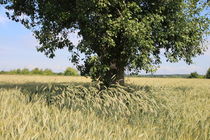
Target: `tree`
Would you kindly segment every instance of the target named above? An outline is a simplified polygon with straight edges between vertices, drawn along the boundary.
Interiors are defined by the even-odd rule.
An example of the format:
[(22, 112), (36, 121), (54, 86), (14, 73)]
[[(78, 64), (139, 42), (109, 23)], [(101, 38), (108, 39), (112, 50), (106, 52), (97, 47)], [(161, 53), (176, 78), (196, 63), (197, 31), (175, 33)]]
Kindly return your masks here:
[(46, 69), (42, 71), (42, 74), (45, 75), (53, 75), (54, 74), (52, 70), (50, 69)]
[(206, 76), (204, 76), (208, 79), (210, 79), (210, 67), (207, 71)]
[(21, 69), (16, 69), (16, 74), (21, 74)]
[(70, 67), (69, 67), (64, 71), (64, 75), (69, 76), (78, 76), (79, 75), (77, 70), (74, 69)]
[(42, 74), (43, 73), (42, 70), (43, 69), (35, 68), (30, 72), (33, 74)]
[(194, 72), (190, 74), (189, 78), (200, 78), (199, 74), (196, 72)]
[(21, 74), (30, 74), (30, 73), (29, 69), (25, 68), (21, 70)]
[[(71, 61), (76, 64), (82, 75), (89, 75), (94, 79), (100, 80), (107, 86), (118, 83), (124, 85), (124, 70), (128, 70), (137, 72), (143, 70), (150, 72), (154, 71), (161, 62), (160, 55), (162, 51), (169, 62), (176, 62), (182, 59), (188, 64), (192, 64), (192, 58), (203, 53), (205, 48), (202, 44), (205, 38), (204, 34), (207, 34), (209, 30), (209, 17), (204, 15), (210, 11), (205, 10), (208, 5), (207, 1), (201, 0), (87, 0), (24, 0), (6, 0), (2, 3), (9, 12), (7, 12), (8, 17), (13, 20), (21, 23), (27, 28), (32, 30), (40, 45), (37, 51), (44, 52), (48, 57), (53, 58), (55, 50), (67, 47), (72, 55)], [(69, 38), (70, 33), (77, 31), (81, 39), (79, 45), (74, 46)], [(85, 59), (80, 57), (82, 53), (85, 54)], [(83, 60), (84, 64), (79, 63)]]
[(0, 70), (0, 74), (5, 74), (6, 72), (2, 70), (1, 72)]

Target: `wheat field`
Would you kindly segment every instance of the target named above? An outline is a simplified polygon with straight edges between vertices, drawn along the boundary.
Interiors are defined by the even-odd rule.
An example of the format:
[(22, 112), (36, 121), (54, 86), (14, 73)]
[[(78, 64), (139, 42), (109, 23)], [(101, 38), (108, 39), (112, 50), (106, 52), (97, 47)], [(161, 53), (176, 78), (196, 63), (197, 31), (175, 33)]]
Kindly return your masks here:
[(97, 83), (91, 83), (90, 79), (85, 77), (51, 76), (34, 76), (0, 75), (0, 140), (92, 140), (169, 140), (210, 140), (210, 80), (204, 79), (159, 78), (126, 78), (127, 87), (114, 87), (100, 91)]

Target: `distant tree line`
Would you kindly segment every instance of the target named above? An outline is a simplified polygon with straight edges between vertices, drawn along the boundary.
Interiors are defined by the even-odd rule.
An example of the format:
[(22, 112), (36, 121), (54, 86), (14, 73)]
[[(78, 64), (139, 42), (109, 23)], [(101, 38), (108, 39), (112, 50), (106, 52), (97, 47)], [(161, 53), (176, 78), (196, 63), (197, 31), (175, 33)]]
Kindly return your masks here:
[(78, 76), (79, 74), (79, 73), (76, 69), (69, 67), (63, 72), (59, 72), (59, 73), (54, 72), (50, 69), (43, 69), (35, 68), (31, 70), (30, 70), (26, 68), (22, 69), (18, 69), (7, 71), (0, 71), (0, 74), (12, 74), (27, 75), (58, 75), (73, 76)]
[(191, 74), (187, 77), (190, 78), (205, 78), (205, 76), (204, 75), (200, 75), (196, 72), (191, 72), (193, 73), (189, 73)]
[[(80, 75), (78, 71), (76, 69), (69, 67), (63, 72), (59, 72), (59, 73), (54, 72), (50, 69), (43, 69), (35, 68), (31, 70), (30, 70), (26, 68), (22, 69), (18, 69), (7, 71), (0, 71), (0, 74), (11, 74), (28, 75), (56, 75), (73, 76), (78, 76)], [(136, 73), (132, 73), (126, 76), (137, 77), (148, 77), (165, 78), (203, 78), (210, 79), (210, 68), (209, 68), (206, 73), (206, 75), (199, 75), (197, 72), (193, 72), (189, 74), (175, 74), (165, 75), (167, 74), (155, 75), (152, 74), (148, 75), (140, 75)]]
[(210, 79), (210, 68), (209, 68), (206, 73), (205, 75), (201, 75), (196, 72), (193, 72), (189, 74), (157, 74), (159, 75), (154, 74), (144, 75), (140, 75), (137, 73), (132, 73), (127, 76), (136, 77), (145, 77), (160, 78), (203, 78)]
[(129, 77), (141, 77), (156, 78), (188, 78), (189, 76), (189, 74), (149, 74), (141, 75), (132, 73), (132, 74), (129, 75)]
[(196, 72), (192, 72), (189, 76), (188, 78), (203, 78), (210, 79), (210, 68), (209, 68), (206, 73), (205, 75), (200, 75)]

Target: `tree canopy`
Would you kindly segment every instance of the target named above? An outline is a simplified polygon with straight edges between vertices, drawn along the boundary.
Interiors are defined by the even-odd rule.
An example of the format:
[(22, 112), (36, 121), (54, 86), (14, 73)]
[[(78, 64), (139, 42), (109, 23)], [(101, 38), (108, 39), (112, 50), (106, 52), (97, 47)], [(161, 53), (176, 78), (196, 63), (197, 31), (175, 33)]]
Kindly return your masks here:
[[(1, 3), (8, 10), (7, 14), (9, 18), (15, 21), (20, 22), (27, 28), (32, 30), (40, 45), (38, 51), (44, 52), (48, 57), (53, 58), (55, 50), (67, 47), (72, 56), (71, 61), (76, 64), (83, 75), (89, 74), (94, 79), (98, 79), (108, 86), (111, 84), (119, 82), (122, 84), (124, 83), (124, 70), (135, 71), (139, 71), (144, 70), (148, 72), (154, 71), (161, 62), (160, 55), (164, 55), (169, 62), (177, 62), (183, 59), (187, 64), (192, 64), (192, 58), (203, 53), (206, 48), (202, 45), (206, 36), (209, 32), (209, 15), (210, 11), (207, 8), (209, 4), (206, 0), (87, 0), (6, 0)], [(78, 45), (74, 46), (68, 35), (73, 32), (77, 32), (81, 39)], [(85, 58), (80, 58), (82, 53), (85, 54)], [(85, 62), (82, 64), (78, 62)]]
[(208, 79), (210, 79), (210, 68), (209, 68), (206, 73), (205, 77)]
[(67, 67), (69, 68), (66, 68), (65, 72), (64, 70), (64, 75), (69, 76), (78, 76), (79, 75), (77, 70), (73, 69), (75, 68)]

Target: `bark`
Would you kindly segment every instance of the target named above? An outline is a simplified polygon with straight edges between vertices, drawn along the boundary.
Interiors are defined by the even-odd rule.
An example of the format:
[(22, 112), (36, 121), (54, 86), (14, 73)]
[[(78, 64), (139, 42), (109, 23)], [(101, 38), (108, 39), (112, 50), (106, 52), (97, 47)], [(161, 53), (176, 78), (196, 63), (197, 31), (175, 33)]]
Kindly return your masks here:
[(114, 84), (118, 84), (123, 85), (125, 84), (124, 79), (124, 67), (122, 66), (118, 66), (114, 63), (113, 65), (113, 62), (110, 66), (110, 70), (107, 72), (105, 77), (104, 78), (104, 82), (105, 86), (109, 87)]
[(124, 67), (120, 68), (117, 69), (117, 70), (115, 83), (119, 83), (120, 85), (124, 85), (125, 84), (124, 79)]

